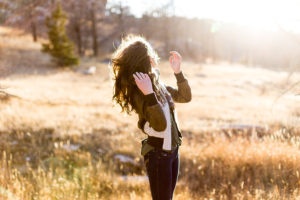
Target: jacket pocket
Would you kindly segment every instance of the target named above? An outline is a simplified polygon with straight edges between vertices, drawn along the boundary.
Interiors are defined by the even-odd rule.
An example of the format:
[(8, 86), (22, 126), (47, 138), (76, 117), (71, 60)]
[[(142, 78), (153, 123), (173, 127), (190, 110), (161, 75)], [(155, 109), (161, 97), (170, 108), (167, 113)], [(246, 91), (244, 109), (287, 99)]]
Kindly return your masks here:
[(158, 150), (156, 156), (157, 154), (158, 159), (167, 159), (172, 157), (172, 154), (169, 153), (162, 150)]

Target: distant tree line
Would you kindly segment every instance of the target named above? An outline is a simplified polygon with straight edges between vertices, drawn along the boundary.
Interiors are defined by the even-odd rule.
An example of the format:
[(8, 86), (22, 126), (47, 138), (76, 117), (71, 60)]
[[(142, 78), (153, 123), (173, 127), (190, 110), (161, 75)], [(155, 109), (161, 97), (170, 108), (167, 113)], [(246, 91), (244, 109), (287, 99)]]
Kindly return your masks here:
[[(133, 33), (144, 35), (155, 46), (161, 57), (166, 58), (170, 50), (174, 49), (179, 51), (183, 54), (184, 58), (199, 62), (204, 62), (208, 60), (215, 61), (220, 61), (225, 60), (234, 63), (242, 63), (248, 65), (260, 65), (275, 68), (293, 68), (300, 65), (300, 45), (280, 31), (276, 32), (264, 30), (257, 31), (243, 26), (229, 23), (220, 23), (216, 21), (208, 19), (191, 19), (175, 16), (173, 12), (174, 5), (172, 0), (164, 1), (165, 3), (155, 9), (149, 10), (140, 18), (137, 18), (131, 14), (130, 9), (119, 1), (113, 4), (108, 4), (106, 0), (64, 0), (61, 2), (63, 10), (67, 13), (68, 19), (66, 30), (69, 37), (74, 43), (78, 54), (82, 56), (102, 56), (109, 55), (120, 42), (121, 37), (129, 33)], [(47, 29), (45, 25), (46, 16), (49, 16), (55, 7), (57, 0), (17, 0), (12, 3), (7, 3), (4, 5), (5, 0), (0, 0), (0, 8), (7, 10), (6, 15), (2, 14), (0, 17), (5, 24), (18, 27), (24, 29), (32, 34), (33, 40), (37, 41), (39, 37), (47, 37)], [(294, 34), (294, 38), (299, 38), (299, 35)]]

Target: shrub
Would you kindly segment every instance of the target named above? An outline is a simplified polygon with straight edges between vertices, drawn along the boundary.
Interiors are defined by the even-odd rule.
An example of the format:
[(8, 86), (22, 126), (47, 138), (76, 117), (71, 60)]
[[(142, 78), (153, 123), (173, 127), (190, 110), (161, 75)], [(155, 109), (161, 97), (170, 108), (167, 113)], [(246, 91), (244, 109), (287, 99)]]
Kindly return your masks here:
[(79, 62), (79, 58), (77, 58), (74, 54), (74, 46), (72, 42), (70, 42), (70, 41), (66, 34), (65, 27), (67, 17), (62, 8), (59, 2), (57, 4), (57, 8), (53, 11), (50, 17), (47, 17), (46, 21), (46, 25), (48, 29), (49, 44), (44, 44), (42, 45), (43, 47), (42, 51), (51, 55), (55, 63), (59, 66), (68, 66), (77, 65)]

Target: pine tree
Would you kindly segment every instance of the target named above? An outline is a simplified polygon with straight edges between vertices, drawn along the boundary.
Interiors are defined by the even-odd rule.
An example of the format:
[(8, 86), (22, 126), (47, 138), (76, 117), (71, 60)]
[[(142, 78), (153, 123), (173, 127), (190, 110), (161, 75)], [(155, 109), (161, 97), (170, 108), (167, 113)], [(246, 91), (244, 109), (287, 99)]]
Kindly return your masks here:
[(47, 17), (46, 21), (46, 25), (48, 29), (49, 44), (44, 44), (42, 45), (43, 47), (42, 51), (50, 54), (52, 57), (55, 63), (59, 66), (68, 66), (77, 65), (79, 62), (79, 58), (77, 58), (74, 54), (74, 46), (73, 44), (66, 35), (65, 26), (67, 20), (67, 16), (66, 15), (62, 9), (60, 2), (57, 3), (57, 8), (53, 11), (50, 17)]

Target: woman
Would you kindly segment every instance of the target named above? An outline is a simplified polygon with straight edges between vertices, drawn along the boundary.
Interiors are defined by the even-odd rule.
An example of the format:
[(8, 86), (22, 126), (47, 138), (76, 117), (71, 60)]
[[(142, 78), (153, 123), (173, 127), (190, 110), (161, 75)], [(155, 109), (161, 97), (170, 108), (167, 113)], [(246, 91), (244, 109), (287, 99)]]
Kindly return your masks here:
[(122, 110), (128, 113), (135, 111), (139, 117), (138, 126), (148, 137), (142, 141), (141, 155), (144, 156), (144, 161), (149, 179), (150, 187), (153, 200), (168, 200), (172, 199), (173, 194), (178, 177), (179, 167), (179, 155), (178, 150), (181, 143), (182, 136), (178, 126), (174, 102), (178, 102), (183, 103), (191, 101), (191, 90), (187, 80), (181, 70), (181, 57), (179, 53), (171, 50), (170, 64), (176, 78), (178, 88), (167, 86), (159, 79), (159, 71), (157, 67), (159, 58), (156, 53), (148, 42), (143, 37), (131, 35), (123, 39), (121, 44), (112, 56), (112, 65), (114, 80), (114, 90), (113, 99), (121, 106)]

